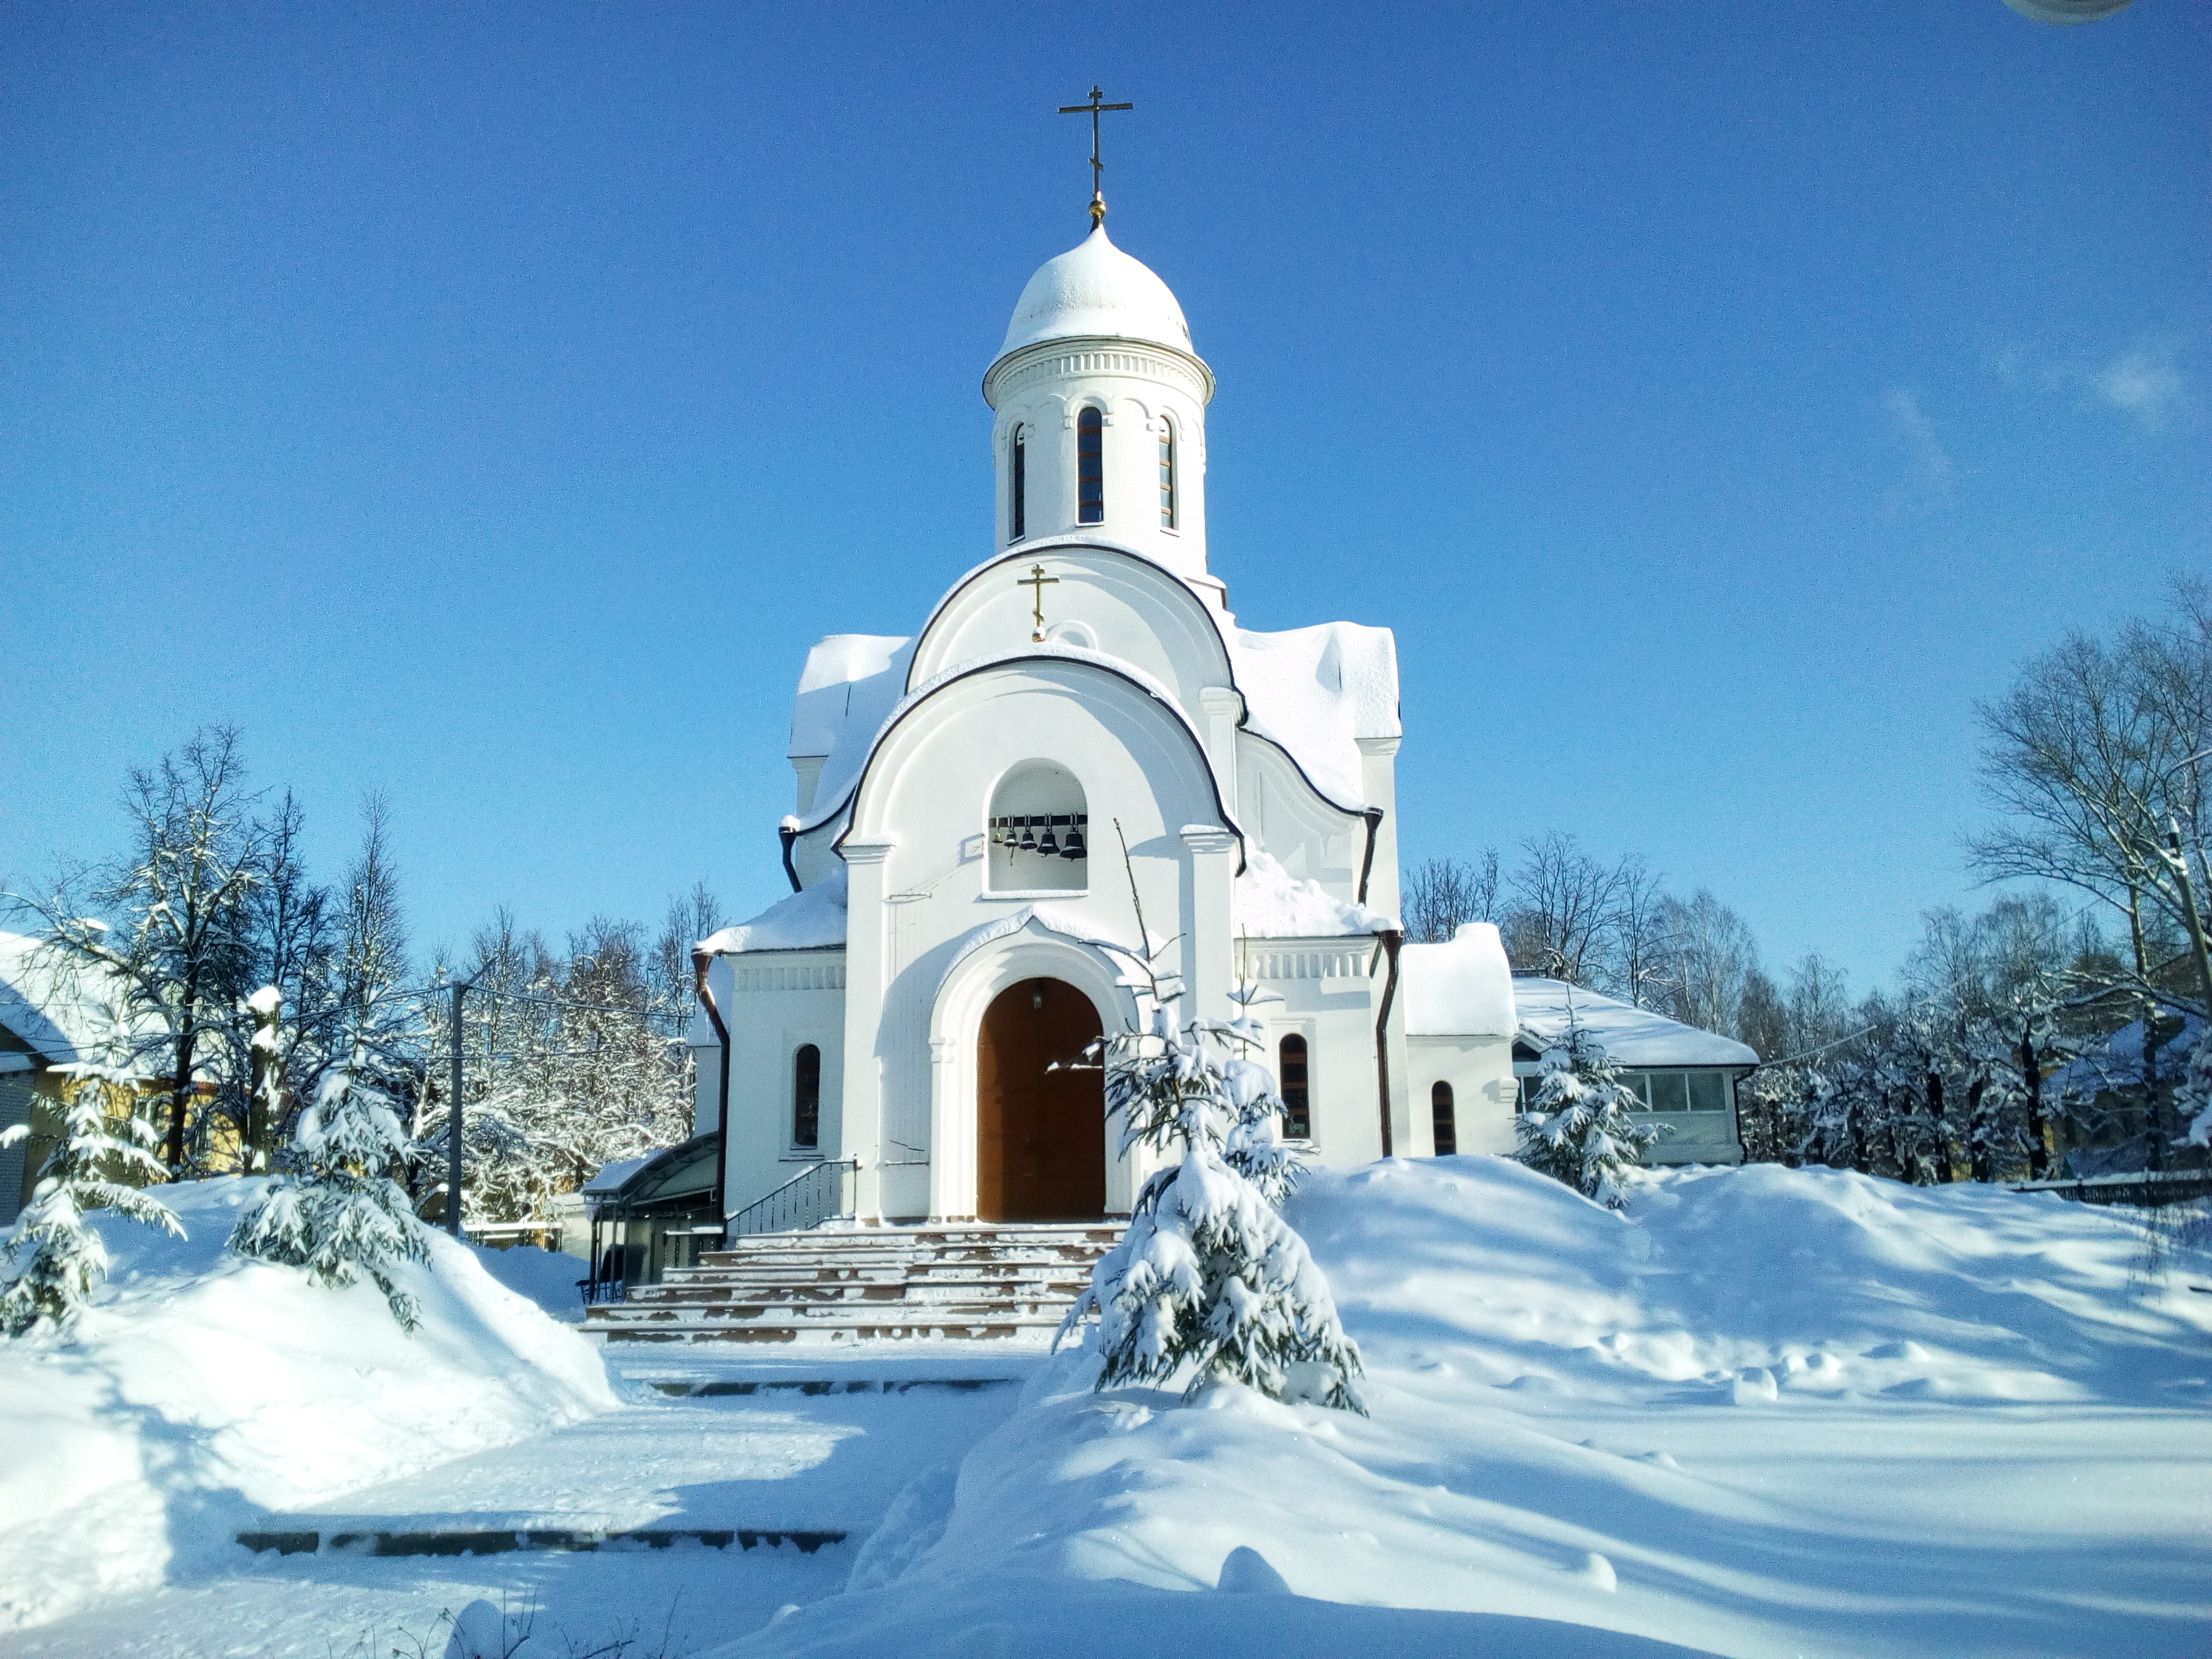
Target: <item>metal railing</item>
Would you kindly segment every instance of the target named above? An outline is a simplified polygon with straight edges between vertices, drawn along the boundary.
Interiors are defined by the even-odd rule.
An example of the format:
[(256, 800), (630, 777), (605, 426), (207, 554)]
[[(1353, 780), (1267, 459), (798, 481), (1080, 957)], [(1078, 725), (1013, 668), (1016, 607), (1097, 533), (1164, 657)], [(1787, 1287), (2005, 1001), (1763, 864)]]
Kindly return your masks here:
[(848, 1176), (857, 1178), (860, 1160), (854, 1158), (817, 1162), (728, 1218), (724, 1235), (728, 1239), (759, 1233), (804, 1231), (831, 1219), (852, 1214), (846, 1182)]

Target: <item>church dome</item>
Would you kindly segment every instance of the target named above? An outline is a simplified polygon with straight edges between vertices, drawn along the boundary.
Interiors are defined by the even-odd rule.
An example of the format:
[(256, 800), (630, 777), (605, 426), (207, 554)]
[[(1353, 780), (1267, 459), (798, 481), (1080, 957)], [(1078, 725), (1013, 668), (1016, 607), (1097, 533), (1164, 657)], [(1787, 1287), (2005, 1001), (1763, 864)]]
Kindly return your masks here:
[(1028, 281), (1016, 307), (1000, 356), (1044, 341), (1079, 337), (1107, 337), (1159, 343), (1188, 352), (1193, 346), (1182, 310), (1166, 284), (1147, 266), (1113, 246), (1102, 223), (1078, 246), (1046, 262)]

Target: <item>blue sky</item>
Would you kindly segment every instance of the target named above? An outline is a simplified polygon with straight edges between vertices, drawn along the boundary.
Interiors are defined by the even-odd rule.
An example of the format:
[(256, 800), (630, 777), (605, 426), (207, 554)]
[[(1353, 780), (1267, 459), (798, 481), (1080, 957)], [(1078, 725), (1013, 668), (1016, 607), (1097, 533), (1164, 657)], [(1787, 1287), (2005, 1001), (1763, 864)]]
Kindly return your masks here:
[(1175, 288), (1221, 387), (1209, 416), (1209, 541), (1242, 620), (1267, 629), (1342, 617), (1396, 629), (1406, 705), (1400, 799), (1407, 862), (1565, 828), (1738, 907), (1776, 966), (1817, 947), (1867, 983), (1888, 977), (1930, 904), (1977, 902), (1959, 842), (1980, 820), (1973, 712), (2027, 653), (2154, 603), (2165, 571), (2208, 568), (2212, 6), (2153, 0), (2081, 28), (2031, 25), (1994, 0), (1702, 5), (1561, 3), (1536, 6), (7, 5), (0, 114), (0, 872), (21, 879), (118, 846), (122, 777), (208, 720), (242, 725), (257, 781), (300, 792), (326, 874), (347, 858), (364, 791), (387, 793), (418, 945), (459, 944), (501, 903), (556, 936), (595, 912), (646, 917), (702, 877), (741, 915), (776, 898), (789, 692), (809, 642), (830, 631), (908, 633), (952, 578), (990, 551), (989, 417), (976, 388), (1026, 276), (1085, 229), (1087, 123), (1051, 113), (1097, 82), (1137, 112), (1107, 118), (1113, 231)]

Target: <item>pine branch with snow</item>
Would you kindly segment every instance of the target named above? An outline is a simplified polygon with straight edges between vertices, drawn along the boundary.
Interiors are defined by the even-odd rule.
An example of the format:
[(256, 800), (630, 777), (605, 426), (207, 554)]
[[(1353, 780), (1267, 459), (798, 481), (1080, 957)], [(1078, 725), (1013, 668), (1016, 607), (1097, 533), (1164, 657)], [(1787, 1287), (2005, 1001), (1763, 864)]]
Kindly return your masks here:
[(2172, 1101), (2175, 1116), (2187, 1119), (2187, 1127), (2174, 1144), (2178, 1146), (2212, 1146), (2212, 1034), (2201, 1035), (2191, 1052), (2182, 1083), (2178, 1086)]
[(283, 1157), (288, 1166), (242, 1213), (228, 1243), (240, 1255), (305, 1268), (319, 1284), (343, 1288), (366, 1275), (383, 1294), (396, 1322), (410, 1332), (419, 1321), (419, 1305), (393, 1277), (398, 1263), (428, 1260), (422, 1231), (404, 1189), (389, 1173), (405, 1161), (410, 1148), (391, 1099), (349, 1066), (325, 1074), (313, 1103), (301, 1114), (293, 1142)]
[[(0, 1331), (15, 1337), (44, 1327), (58, 1331), (75, 1319), (109, 1269), (107, 1249), (88, 1212), (103, 1210), (182, 1238), (185, 1231), (171, 1211), (130, 1181), (166, 1179), (155, 1132), (139, 1114), (140, 1102), (125, 1023), (111, 1008), (106, 1043), (100, 1058), (55, 1068), (75, 1080), (64, 1099), (60, 1141), (44, 1164), (32, 1198), (0, 1253)], [(28, 1126), (17, 1125), (0, 1133), (0, 1146), (27, 1136)]]
[(1634, 1091), (1619, 1080), (1618, 1069), (1603, 1048), (1589, 1039), (1571, 1011), (1565, 1043), (1545, 1053), (1542, 1080), (1528, 1110), (1516, 1119), (1518, 1161), (1570, 1186), (1612, 1210), (1626, 1208), (1624, 1176), (1643, 1163), (1644, 1152), (1664, 1130), (1631, 1114), (1643, 1103)]

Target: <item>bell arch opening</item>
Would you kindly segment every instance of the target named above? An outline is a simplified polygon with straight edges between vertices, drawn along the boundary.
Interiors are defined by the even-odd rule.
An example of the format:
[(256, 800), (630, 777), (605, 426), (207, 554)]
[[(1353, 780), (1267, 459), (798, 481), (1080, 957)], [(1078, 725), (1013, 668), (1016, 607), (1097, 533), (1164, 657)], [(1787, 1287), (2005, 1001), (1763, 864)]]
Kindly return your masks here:
[(1005, 775), (994, 790), (988, 813), (988, 878), (993, 892), (1074, 892), (1087, 890), (1089, 823), (1085, 793), (1073, 772), (1054, 763), (1035, 759), (1019, 764)]
[(1100, 1014), (1083, 992), (1060, 980), (1039, 978), (1020, 981), (996, 995), (983, 1014), (976, 1048), (976, 1216), (986, 1221), (1083, 1221), (1103, 1217), (1107, 1198), (1103, 1073), (1076, 1064), (1103, 1032)]

